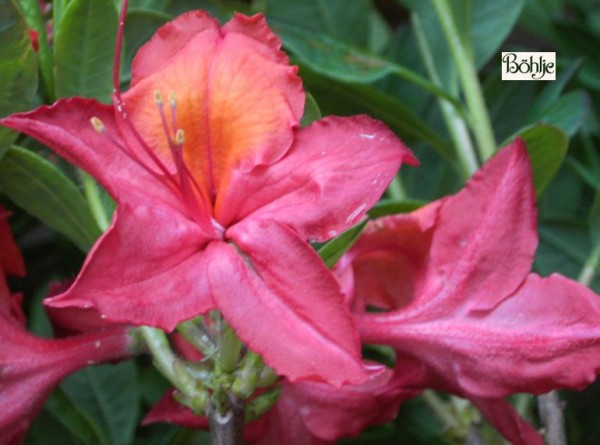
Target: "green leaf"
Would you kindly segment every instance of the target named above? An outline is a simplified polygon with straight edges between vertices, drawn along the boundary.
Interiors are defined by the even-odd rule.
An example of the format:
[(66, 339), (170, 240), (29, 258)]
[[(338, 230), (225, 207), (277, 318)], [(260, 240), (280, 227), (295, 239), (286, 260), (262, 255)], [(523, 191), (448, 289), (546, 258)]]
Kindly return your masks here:
[(68, 4), (56, 31), (55, 46), (55, 84), (57, 97), (83, 96), (92, 97), (104, 102), (109, 102), (112, 89), (113, 58), (118, 20), (118, 13), (112, 0), (71, 0)]
[(590, 103), (589, 97), (585, 91), (577, 90), (568, 93), (564, 95), (550, 107), (546, 110), (539, 120), (544, 123), (552, 125), (561, 128), (571, 138), (580, 128), (589, 113)]
[(368, 52), (321, 34), (290, 25), (281, 26), (278, 22), (271, 22), (275, 31), (282, 39), (286, 48), (296, 55), (302, 62), (314, 71), (330, 78), (344, 82), (367, 83), (375, 82), (389, 74), (393, 74), (424, 89), (439, 97), (443, 97), (458, 106), (456, 99), (417, 73), (405, 67)]
[(66, 236), (82, 250), (86, 253), (101, 233), (86, 203), (74, 184), (52, 164), (34, 153), (22, 148), (14, 146), (8, 151), (0, 163), (0, 190), (6, 194), (13, 202), (49, 226)]
[(325, 35), (340, 41), (349, 43), (363, 47), (367, 46), (369, 35), (369, 28), (373, 11), (372, 1), (368, 0), (307, 0), (299, 1), (279, 0), (267, 0), (265, 11), (270, 23), (274, 21), (281, 23), (286, 27), (290, 25), (297, 27), (299, 26), (308, 31), (312, 35)]
[[(46, 22), (41, 10), (41, 6), (39, 0), (19, 0), (29, 27), (38, 33), (37, 39), (39, 48), (38, 51), (38, 60), (41, 74), (45, 89), (45, 92), (48, 96), (49, 101), (54, 101), (54, 76), (53, 67), (54, 69), (53, 53), (48, 41)], [(57, 2), (53, 2), (53, 8), (56, 8)]]
[(592, 240), (594, 244), (600, 244), (600, 184), (599, 184), (595, 194), (594, 202), (591, 209), (590, 214), (590, 233)]
[(356, 242), (365, 226), (368, 221), (363, 221), (354, 226), (338, 237), (326, 243), (317, 250), (324, 262), (329, 268), (333, 267), (348, 249)]
[(324, 115), (334, 114), (339, 115), (347, 115), (359, 113), (366, 113), (384, 121), (404, 139), (423, 142), (432, 146), (447, 160), (452, 163), (455, 159), (452, 150), (440, 136), (416, 113), (410, 108), (394, 97), (379, 90), (369, 85), (349, 84), (334, 81), (316, 74), (305, 68), (301, 68), (301, 75), (307, 87), (315, 97)]
[[(2, 84), (0, 91), (0, 117), (19, 111), (23, 111), (32, 107), (37, 87), (37, 61), (28, 34), (28, 26), (22, 14), (13, 0), (0, 0), (0, 77)], [(0, 126), (0, 159), (16, 138), (17, 133)]]
[(549, 82), (542, 91), (542, 92), (538, 94), (533, 103), (532, 103), (527, 115), (527, 120), (532, 122), (543, 116), (545, 111), (549, 109), (559, 98), (567, 83), (572, 79), (583, 63), (583, 59), (579, 58), (571, 63), (568, 67), (560, 70), (555, 81)]
[(69, 400), (90, 418), (94, 419), (97, 423), (108, 444), (113, 445), (128, 445), (132, 443), (136, 426), (139, 419), (140, 397), (135, 366), (131, 360), (117, 365), (105, 365), (86, 368), (70, 376), (61, 383), (61, 387)]
[(306, 92), (306, 99), (304, 111), (301, 121), (301, 126), (304, 127), (309, 125), (313, 122), (317, 120), (321, 119), (322, 115), (320, 111), (319, 107), (314, 98), (309, 92)]
[(66, 395), (60, 387), (53, 392), (46, 405), (46, 409), (72, 434), (85, 444), (90, 444), (109, 445), (106, 438), (103, 435), (94, 419), (75, 405)]
[(476, 63), (478, 67), (482, 67), (496, 52), (514, 27), (526, 2), (525, 0), (476, 0), (472, 2), (472, 16), (471, 31), (470, 35)]
[(304, 63), (319, 73), (346, 82), (370, 83), (380, 79), (394, 71), (393, 64), (375, 55), (324, 35), (292, 25), (282, 25), (278, 22), (272, 21), (272, 25), (275, 31), (282, 39), (287, 49), (293, 53)]
[(401, 201), (389, 199), (385, 199), (378, 202), (368, 213), (370, 218), (376, 218), (394, 214), (411, 212), (427, 204), (427, 201), (414, 199), (410, 200), (401, 200)]
[(538, 125), (523, 131), (518, 135), (525, 141), (532, 165), (536, 194), (539, 196), (549, 184), (559, 169), (563, 161), (567, 151), (569, 143), (567, 136), (561, 129), (548, 125)]

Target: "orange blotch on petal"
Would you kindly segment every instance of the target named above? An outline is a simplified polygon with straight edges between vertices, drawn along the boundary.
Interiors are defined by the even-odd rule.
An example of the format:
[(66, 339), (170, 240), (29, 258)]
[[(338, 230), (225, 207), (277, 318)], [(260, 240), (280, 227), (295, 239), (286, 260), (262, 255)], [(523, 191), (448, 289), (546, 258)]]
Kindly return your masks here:
[[(262, 16), (246, 17), (237, 14), (222, 30), (209, 24), (206, 16), (191, 16), (186, 14), (163, 28), (142, 50), (142, 60), (135, 63), (135, 83), (124, 96), (127, 110), (135, 126), (151, 149), (172, 172), (176, 170), (168, 139), (174, 137), (177, 128), (185, 132), (183, 159), (193, 176), (214, 202), (217, 193), (227, 187), (232, 169), (250, 170), (256, 165), (273, 163), (282, 157), (290, 147), (293, 137), (293, 128), (297, 126), (303, 110), (304, 98), (301, 81), (296, 74), (296, 67), (289, 67), (287, 57), (279, 49), (282, 43), (269, 30)], [(172, 91), (177, 99), (176, 114), (176, 127), (172, 120), (172, 112), (166, 99), (164, 109), (168, 129), (162, 124), (154, 93), (157, 89), (166, 98)], [(169, 59), (167, 64), (143, 60), (150, 57), (152, 45), (157, 47), (158, 55)], [(184, 34), (173, 39), (174, 54), (169, 54), (165, 39), (173, 33)], [(189, 32), (186, 27), (190, 23), (197, 32)], [(158, 68), (151, 75), (151, 67)]]

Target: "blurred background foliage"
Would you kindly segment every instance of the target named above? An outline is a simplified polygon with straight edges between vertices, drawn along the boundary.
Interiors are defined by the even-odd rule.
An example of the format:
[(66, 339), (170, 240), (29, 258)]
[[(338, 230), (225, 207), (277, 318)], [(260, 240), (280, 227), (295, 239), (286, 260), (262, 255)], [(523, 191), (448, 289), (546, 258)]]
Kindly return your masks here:
[[(422, 164), (417, 168), (405, 167), (371, 215), (406, 211), (459, 189), (470, 173), (461, 160), (456, 135), (447, 123), (454, 118), (465, 122), (461, 86), (451, 53), (430, 0), (271, 0), (237, 1), (215, 0), (131, 0), (126, 24), (124, 61), (121, 77), (125, 89), (130, 78), (129, 67), (137, 49), (165, 22), (188, 9), (206, 9), (224, 23), (236, 11), (248, 14), (263, 12), (299, 71), (309, 95), (304, 124), (322, 115), (367, 113), (386, 122), (416, 153)], [(600, 256), (600, 59), (600, 1), (586, 0), (454, 0), (450, 2), (463, 45), (474, 57), (496, 140), (500, 146), (520, 134), (528, 143), (533, 162), (539, 203), (539, 246), (535, 267), (542, 276), (556, 271), (585, 282), (600, 293), (600, 274), (595, 270)], [(42, 336), (50, 333), (40, 302), (48, 293), (50, 283), (74, 278), (87, 251), (109, 223), (93, 211), (99, 205), (111, 212), (114, 204), (90, 179), (32, 140), (0, 128), (0, 203), (13, 211), (11, 222), (27, 262), (27, 279), (11, 280), (11, 287), (24, 292), (31, 328)], [(109, 102), (119, 0), (0, 0), (0, 116), (77, 94)], [(207, 441), (206, 433), (159, 425), (137, 427), (142, 414), (161, 396), (166, 384), (144, 359), (132, 363), (87, 369), (67, 379), (53, 395), (27, 438), (27, 444), (175, 445)], [(361, 437), (343, 442), (361, 444), (463, 444), (470, 421), (480, 422), (477, 413), (457, 399), (441, 399), (464, 419), (464, 425), (448, 425), (438, 419), (426, 396), (407, 402), (393, 423), (366, 431)], [(570, 444), (597, 445), (600, 441), (600, 382), (581, 392), (561, 394), (566, 402), (567, 430)], [(555, 51), (557, 56), (557, 81), (501, 81), (500, 51)], [(517, 396), (513, 402), (535, 425), (537, 413), (532, 396)], [(484, 426), (485, 443), (502, 443), (498, 436)], [(30, 43), (30, 30), (37, 30), (36, 51)]]

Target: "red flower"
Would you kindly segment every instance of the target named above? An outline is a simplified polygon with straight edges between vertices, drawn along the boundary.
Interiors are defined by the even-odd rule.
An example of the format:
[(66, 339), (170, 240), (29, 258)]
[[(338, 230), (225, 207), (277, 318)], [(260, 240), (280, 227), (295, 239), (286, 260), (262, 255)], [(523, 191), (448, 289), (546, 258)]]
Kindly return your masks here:
[[(396, 417), (399, 406), (405, 400), (416, 395), (416, 391), (404, 388), (406, 376), (395, 373), (391, 370), (378, 365), (367, 365), (369, 378), (360, 384), (335, 387), (324, 383), (308, 382), (300, 382), (296, 383), (285, 381), (280, 384), (282, 391), (280, 398), (272, 409), (261, 417), (246, 425), (244, 432), (244, 442), (259, 445), (333, 445), (340, 439), (358, 436), (360, 432), (369, 426), (379, 425), (392, 420)], [(167, 422), (191, 428), (208, 429), (208, 422), (206, 418), (195, 415), (192, 411), (174, 401), (172, 394), (168, 392), (144, 419), (142, 423)]]
[(6, 218), (9, 214), (0, 208), (0, 336), (1, 340), (0, 345), (0, 443), (6, 445), (15, 445), (20, 443), (30, 424), (44, 404), (46, 398), (57, 383), (69, 374), (89, 365), (120, 359), (130, 356), (130, 337), (125, 328), (115, 328), (87, 335), (61, 340), (55, 340), (38, 338), (27, 332), (24, 326), (24, 319), (20, 306), (20, 298), (10, 293), (4, 281), (4, 273), (15, 275), (24, 275), (24, 266), (20, 253), (13, 239)]
[(25, 318), (21, 308), (21, 299), (20, 294), (12, 294), (9, 289), (6, 280), (6, 276), (14, 276), (23, 277), (25, 274), (25, 265), (19, 249), (12, 235), (11, 229), (8, 220), (9, 212), (0, 206), (0, 311), (10, 315), (24, 324)]
[[(478, 172), (458, 194), (433, 203), (410, 214), (386, 217), (371, 223), (363, 236), (343, 261), (351, 265), (356, 293), (354, 302), (361, 339), (366, 343), (391, 345), (397, 350), (399, 370), (411, 368), (404, 360), (420, 362), (428, 370), (413, 387), (429, 387), (454, 393), (471, 399), (503, 434), (515, 444), (542, 444), (540, 436), (520, 418), (504, 397), (517, 392), (540, 394), (557, 388), (581, 388), (593, 381), (600, 368), (600, 298), (586, 287), (559, 275), (542, 278), (529, 272), (537, 243), (535, 206), (531, 170), (524, 143), (517, 141), (504, 149)], [(388, 311), (375, 314), (364, 312), (364, 305), (372, 305)]]
[(324, 119), (306, 128), (298, 128), (304, 102), (301, 82), (261, 15), (250, 17), (237, 15), (223, 27), (202, 11), (186, 13), (163, 27), (138, 53), (132, 67), (132, 87), (111, 106), (76, 98), (4, 119), (1, 123), (35, 137), (98, 179), (119, 204), (111, 226), (92, 249), (77, 280), (67, 292), (46, 302), (52, 306), (95, 307), (107, 320), (155, 326), (171, 331), (179, 322), (217, 307), (244, 341), (264, 357), (266, 362), (291, 379), (320, 379), (339, 384), (364, 378), (355, 326), (344, 304), (337, 283), (306, 240), (324, 241), (353, 225), (380, 196), (402, 161), (416, 162), (409, 151), (383, 124), (364, 116)]

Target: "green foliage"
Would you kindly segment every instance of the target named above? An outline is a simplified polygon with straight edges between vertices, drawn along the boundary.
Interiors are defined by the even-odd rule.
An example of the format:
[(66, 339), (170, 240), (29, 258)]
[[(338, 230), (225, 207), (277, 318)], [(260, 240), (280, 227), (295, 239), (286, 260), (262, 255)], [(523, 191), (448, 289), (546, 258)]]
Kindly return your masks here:
[(56, 97), (80, 96), (96, 98), (104, 102), (109, 102), (112, 89), (112, 69), (118, 17), (117, 11), (112, 0), (71, 0), (66, 7), (61, 18), (56, 27), (55, 47), (54, 48)]
[(86, 253), (100, 234), (100, 230), (92, 216), (86, 203), (74, 184), (55, 166), (38, 155), (23, 148), (14, 146), (6, 154), (0, 163), (0, 191), (5, 194), (15, 203), (32, 215), (64, 235)]
[[(37, 64), (33, 49), (31, 45), (27, 30), (27, 24), (20, 10), (14, 0), (0, 0), (0, 78), (2, 82), (0, 90), (0, 117), (19, 111), (25, 110), (33, 106), (35, 93), (37, 86)], [(3, 127), (0, 127), (0, 159), (16, 138), (17, 134)]]

